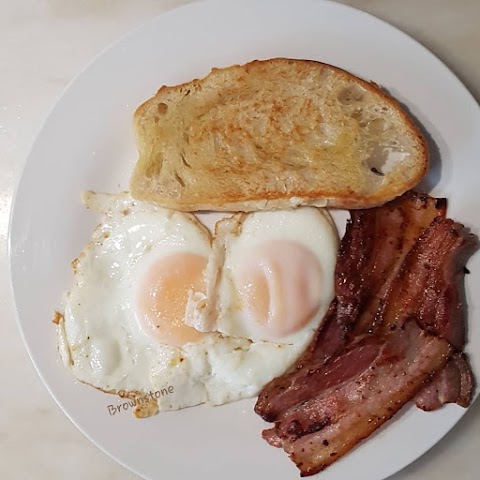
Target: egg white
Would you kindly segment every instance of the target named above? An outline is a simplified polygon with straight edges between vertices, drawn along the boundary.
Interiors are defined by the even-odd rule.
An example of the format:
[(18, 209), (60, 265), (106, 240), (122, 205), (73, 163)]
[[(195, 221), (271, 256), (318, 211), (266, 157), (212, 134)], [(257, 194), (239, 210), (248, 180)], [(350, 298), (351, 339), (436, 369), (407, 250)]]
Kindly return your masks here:
[(326, 210), (312, 207), (304, 207), (296, 209), (235, 214), (229, 218), (221, 219), (216, 225), (212, 251), (205, 272), (206, 288), (205, 292), (192, 292), (189, 298), (186, 323), (201, 331), (207, 332), (218, 331), (226, 335), (250, 339), (254, 341), (269, 340), (260, 336), (250, 325), (235, 276), (246, 260), (246, 253), (253, 250), (258, 246), (267, 245), (278, 240), (287, 241), (300, 245), (313, 254), (321, 267), (322, 285), (318, 292), (320, 305), (307, 324), (300, 330), (285, 336), (276, 341), (305, 349), (319, 326), (335, 295), (334, 275), (339, 242), (338, 234), (331, 218)]
[(207, 334), (199, 342), (177, 347), (160, 344), (141, 329), (136, 317), (134, 296), (138, 276), (149, 262), (171, 253), (185, 252), (208, 256), (211, 252), (211, 237), (207, 229), (192, 215), (160, 208), (150, 204), (132, 200), (127, 194), (121, 195), (94, 194), (90, 192), (84, 195), (84, 203), (88, 208), (103, 214), (101, 224), (94, 232), (92, 239), (74, 262), (74, 284), (64, 301), (64, 318), (60, 321), (57, 329), (59, 350), (64, 363), (68, 369), (78, 380), (108, 392), (133, 392), (148, 393), (170, 388), (170, 394), (160, 396), (157, 400), (160, 410), (173, 410), (205, 403), (216, 405), (256, 395), (266, 383), (289, 368), (302, 352), (304, 346), (252, 341), (244, 338), (234, 338), (215, 332)]

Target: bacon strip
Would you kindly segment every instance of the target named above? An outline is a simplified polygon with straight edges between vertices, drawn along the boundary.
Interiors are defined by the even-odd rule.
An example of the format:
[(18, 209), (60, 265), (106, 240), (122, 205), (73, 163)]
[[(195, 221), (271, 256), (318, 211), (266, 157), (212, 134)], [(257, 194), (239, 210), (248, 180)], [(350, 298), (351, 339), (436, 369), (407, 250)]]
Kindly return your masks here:
[[(287, 435), (282, 442), (282, 446), (300, 470), (302, 476), (311, 475), (324, 469), (343, 455), (387, 421), (401, 408), (414, 397), (431, 375), (441, 370), (447, 362), (451, 348), (445, 340), (425, 334), (414, 323), (410, 323), (404, 332), (389, 335), (377, 359), (366, 373), (325, 397), (315, 398), (304, 405), (308, 415), (313, 416), (315, 424), (322, 424), (322, 419), (326, 426), (313, 433), (308, 433), (308, 427), (304, 430), (306, 434), (301, 436)], [(275, 430), (281, 439), (285, 431), (278, 425)], [(290, 415), (288, 421), (294, 421)]]
[(462, 353), (456, 353), (449, 361), (446, 367), (438, 374), (434, 378), (416, 397), (416, 405), (420, 408), (426, 411), (432, 411), (438, 409), (447, 403), (456, 403), (463, 407), (468, 407), (471, 402), (475, 388), (475, 382), (474, 377), (466, 356)]
[[(361, 335), (372, 332), (382, 318), (382, 308), (405, 258), (417, 241), (420, 236), (435, 218), (444, 218), (446, 214), (446, 200), (433, 198), (425, 195), (408, 192), (407, 194), (380, 208), (376, 209), (376, 241), (373, 252), (363, 254), (371, 256), (371, 260), (367, 270), (362, 276), (361, 286), (365, 288), (368, 284), (364, 299), (364, 307), (357, 318), (353, 320), (354, 328), (349, 337), (350, 341)], [(345, 269), (344, 276), (352, 275), (352, 270)], [(339, 269), (343, 270), (342, 262), (339, 258)], [(351, 215), (357, 215), (353, 211)]]
[(294, 376), (288, 389), (281, 395), (274, 396), (268, 404), (264, 412), (264, 417), (277, 419), (285, 410), (285, 405), (293, 406), (305, 401), (317, 392), (322, 392), (338, 386), (351, 379), (356, 377), (370, 367), (378, 352), (378, 346), (373, 343), (364, 342), (353, 346), (342, 354), (333, 358), (330, 362), (319, 364), (315, 367), (302, 369), (298, 375)]
[(373, 328), (380, 309), (395, 277), (399, 270), (405, 257), (419, 236), (435, 217), (445, 217), (446, 203), (444, 199), (434, 199), (428, 196), (410, 192), (381, 208), (352, 211), (340, 248), (336, 270), (336, 299), (332, 304), (322, 324), (309, 347), (290, 373), (272, 380), (260, 393), (254, 410), (267, 421), (273, 421), (285, 410), (298, 402), (310, 398), (310, 371), (318, 368), (331, 357), (343, 351), (349, 342)]
[(463, 313), (463, 269), (466, 259), (477, 245), (475, 238), (467, 233), (463, 226), (445, 218), (445, 202), (422, 195), (410, 193), (382, 208), (353, 212), (342, 242), (336, 270), (337, 294), (322, 325), (305, 354), (288, 375), (272, 380), (260, 394), (254, 410), (268, 421), (275, 421), (275, 426), (262, 434), (271, 445), (284, 448), (300, 469), (302, 476), (318, 472), (333, 462), (393, 416), (396, 411), (416, 396), (419, 408), (434, 409), (447, 402), (455, 402), (465, 406), (471, 401), (475, 382), (467, 361), (461, 353), (465, 340)]
[(407, 256), (395, 281), (395, 288), (391, 291), (383, 313), (383, 331), (390, 330), (400, 327), (407, 318), (415, 317), (420, 326), (426, 331), (444, 338), (457, 350), (463, 349), (465, 341), (465, 327), (463, 317), (463, 279), (466, 256), (471, 254), (476, 245), (476, 238), (466, 233), (464, 227), (451, 220), (437, 217), (423, 233)]

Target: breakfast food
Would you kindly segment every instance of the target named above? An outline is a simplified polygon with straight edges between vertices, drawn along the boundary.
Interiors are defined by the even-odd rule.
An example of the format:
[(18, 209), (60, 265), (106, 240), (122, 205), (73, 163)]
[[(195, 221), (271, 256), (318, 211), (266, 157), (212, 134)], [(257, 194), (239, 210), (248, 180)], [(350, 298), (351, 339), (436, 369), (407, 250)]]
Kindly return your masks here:
[[(446, 201), (409, 191), (424, 177), (429, 163), (425, 139), (401, 106), (379, 87), (338, 68), (318, 62), (277, 58), (213, 70), (207, 77), (174, 87), (164, 87), (135, 111), (134, 123), (140, 156), (131, 178), (131, 192), (119, 195), (84, 193), (84, 204), (104, 216), (90, 241), (73, 264), (75, 284), (66, 296), (64, 313), (55, 312), (59, 348), (64, 363), (77, 379), (104, 391), (133, 399), (129, 404), (137, 418), (201, 404), (218, 405), (258, 395), (254, 411), (274, 426), (262, 433), (271, 445), (285, 449), (304, 477), (325, 469), (394, 416), (399, 409), (412, 400), (424, 411), (436, 410), (446, 403), (469, 406), (476, 383), (464, 350), (466, 338), (463, 311), (463, 268), (477, 241), (459, 224), (446, 218)], [(347, 227), (339, 248), (336, 227), (324, 206), (351, 209)], [(201, 210), (213, 210), (222, 215), (212, 234), (199, 220)]]
[[(217, 405), (256, 395), (267, 382), (286, 371), (302, 353), (322, 318), (317, 316), (309, 335), (278, 341), (270, 341), (223, 334), (219, 332), (203, 333), (185, 324), (185, 312), (189, 291), (203, 292), (204, 270), (211, 252), (211, 234), (193, 215), (164, 209), (151, 204), (134, 201), (128, 194), (111, 195), (88, 192), (83, 196), (86, 207), (103, 214), (103, 218), (92, 239), (73, 263), (75, 281), (72, 290), (66, 295), (64, 315), (57, 315), (59, 346), (64, 363), (77, 379), (104, 391), (134, 398), (141, 398), (150, 393), (168, 391), (150, 399), (162, 410), (179, 409), (204, 403)], [(326, 273), (325, 282), (333, 284), (333, 264), (330, 279)], [(287, 218), (286, 225), (299, 226)], [(149, 405), (148, 413), (157, 411)], [(143, 404), (137, 408), (146, 409)]]
[(453, 354), (444, 369), (425, 387), (420, 392), (415, 399), (416, 405), (423, 410), (428, 411), (437, 410), (447, 403), (455, 403), (462, 407), (466, 408), (470, 405), (475, 387), (475, 380), (470, 365), (466, 356), (463, 352), (458, 352)]
[(155, 96), (139, 107), (135, 113), (134, 124), (140, 156), (131, 178), (130, 189), (134, 198), (178, 210), (190, 211), (205, 210), (242, 211), (285, 209), (301, 205), (326, 206), (344, 208), (366, 208), (380, 205), (402, 194), (417, 184), (427, 171), (428, 155), (426, 143), (419, 130), (398, 103), (377, 86), (336, 67), (312, 61), (277, 58), (213, 70), (207, 77), (174, 87), (162, 87)]
[(459, 224), (446, 218), (446, 202), (423, 195), (410, 193), (385, 206), (375, 209), (354, 211), (342, 241), (336, 272), (336, 298), (310, 346), (290, 373), (272, 381), (260, 393), (255, 409), (258, 414), (276, 425), (262, 434), (269, 443), (286, 451), (304, 476), (314, 474), (329, 466), (388, 420), (407, 402), (415, 399), (420, 408), (435, 409), (447, 402), (455, 402), (467, 407), (473, 395), (473, 376), (463, 351), (465, 339), (462, 296), (464, 264), (477, 245), (477, 240)]
[(293, 210), (260, 212), (238, 214), (220, 221), (216, 224), (212, 252), (205, 274), (205, 292), (192, 292), (187, 314), (187, 323), (204, 332), (216, 331), (228, 335), (248, 338), (254, 341), (274, 341), (307, 345), (324, 316), (334, 295), (334, 274), (338, 245), (338, 235), (329, 215), (325, 210), (309, 207), (304, 207)]

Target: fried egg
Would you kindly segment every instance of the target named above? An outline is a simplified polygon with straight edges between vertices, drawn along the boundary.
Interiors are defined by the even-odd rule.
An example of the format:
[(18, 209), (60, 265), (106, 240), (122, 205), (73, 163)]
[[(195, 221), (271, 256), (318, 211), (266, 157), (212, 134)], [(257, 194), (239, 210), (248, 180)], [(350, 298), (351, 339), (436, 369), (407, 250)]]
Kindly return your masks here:
[(74, 285), (65, 296), (63, 317), (58, 324), (59, 351), (66, 366), (78, 380), (105, 391), (115, 393), (146, 393), (163, 391), (169, 394), (156, 397), (160, 410), (178, 409), (205, 403), (216, 405), (256, 395), (265, 384), (291, 366), (304, 349), (302, 345), (265, 341), (217, 332), (201, 332), (185, 323), (185, 313), (189, 292), (205, 293), (205, 268), (212, 253), (210, 232), (192, 215), (168, 210), (153, 205), (132, 200), (128, 195), (108, 195), (89, 192), (83, 198), (86, 207), (103, 214), (101, 223), (79, 256), (72, 264), (74, 271)]
[(257, 212), (246, 214), (237, 214), (216, 224), (216, 234), (208, 265), (205, 271), (205, 290), (190, 293), (187, 311), (187, 323), (204, 332), (217, 331), (229, 336), (247, 338), (253, 341), (275, 342), (306, 347), (320, 323), (334, 297), (334, 274), (339, 239), (332, 220), (326, 211), (318, 208), (305, 207), (292, 210)]

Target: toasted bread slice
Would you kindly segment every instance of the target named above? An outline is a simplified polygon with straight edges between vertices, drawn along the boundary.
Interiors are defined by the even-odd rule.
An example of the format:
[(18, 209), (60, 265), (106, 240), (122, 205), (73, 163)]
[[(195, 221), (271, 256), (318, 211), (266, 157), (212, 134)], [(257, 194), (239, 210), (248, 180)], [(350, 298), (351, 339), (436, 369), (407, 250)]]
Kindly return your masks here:
[(383, 204), (410, 189), (422, 179), (428, 167), (428, 150), (422, 134), (396, 100), (385, 93), (377, 86), (338, 68), (313, 61), (276, 58), (223, 69), (215, 69), (205, 78), (174, 87), (162, 87), (156, 95), (138, 108), (133, 118), (140, 156), (131, 179), (131, 193), (134, 198), (153, 202), (168, 208), (190, 211), (202, 210), (245, 211), (286, 208), (302, 205), (328, 206), (343, 208), (365, 208)]

